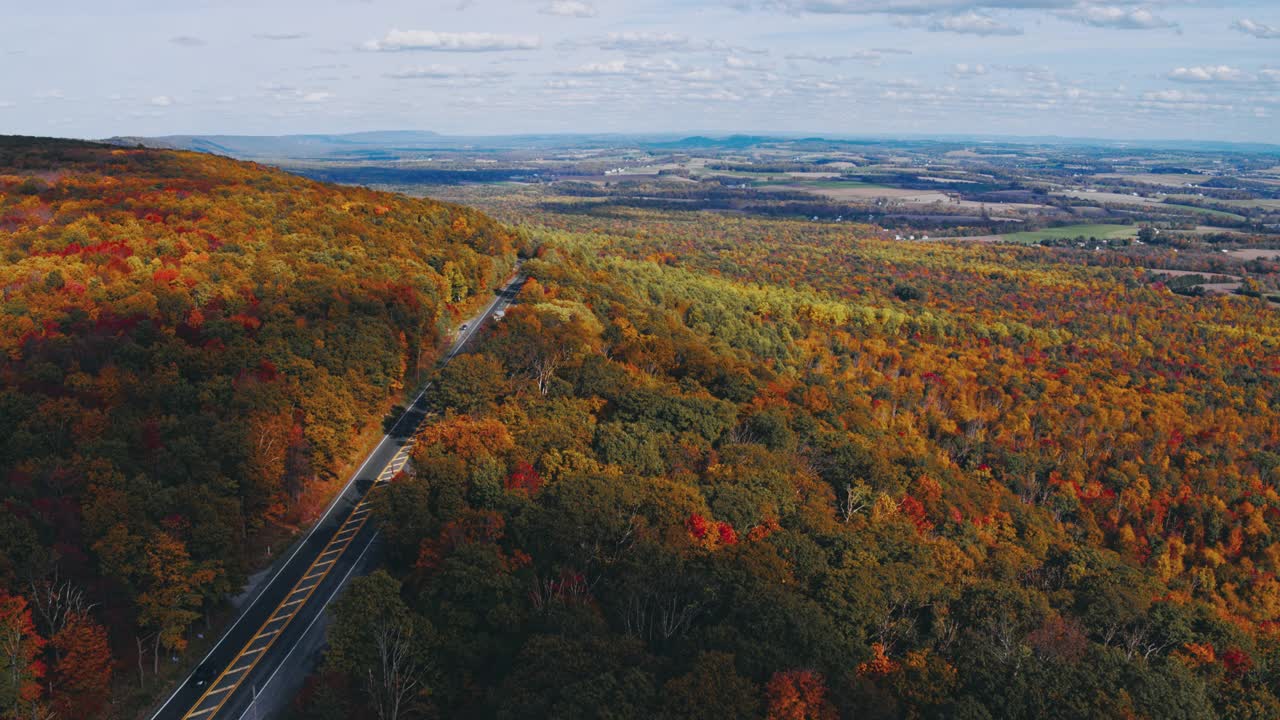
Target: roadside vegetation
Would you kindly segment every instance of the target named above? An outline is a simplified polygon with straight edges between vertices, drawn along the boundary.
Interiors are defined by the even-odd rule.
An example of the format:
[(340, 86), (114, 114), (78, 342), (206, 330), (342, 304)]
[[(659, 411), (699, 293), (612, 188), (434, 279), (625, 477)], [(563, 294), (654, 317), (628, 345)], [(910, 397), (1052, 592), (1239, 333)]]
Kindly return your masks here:
[(263, 167), (194, 153), (129, 149), (29, 138), (1, 138), (0, 160), (0, 562), (0, 718), (119, 718), (166, 687), (153, 679), (186, 662), (183, 653), (230, 593), (238, 592), (264, 547), (311, 521), (336, 487), (336, 471), (361, 449), (356, 439), (431, 365), (447, 327), (473, 296), (486, 296), (515, 260), (516, 236), (474, 210), (368, 191), (327, 186)]
[(883, 241), (871, 228), (652, 211), (594, 216), (516, 210), (539, 247), (522, 297), (465, 363), (450, 367), (436, 386), (440, 413), (421, 431), (411, 466), (378, 497), (387, 571), (356, 581), (336, 612), (331, 653), (296, 705), (296, 717), (369, 717), (1150, 718), (1268, 717), (1280, 714), (1280, 579), (1280, 439), (1273, 410), (1280, 402), (1280, 315), (1248, 296), (1175, 299), (1128, 260), (1067, 249)]

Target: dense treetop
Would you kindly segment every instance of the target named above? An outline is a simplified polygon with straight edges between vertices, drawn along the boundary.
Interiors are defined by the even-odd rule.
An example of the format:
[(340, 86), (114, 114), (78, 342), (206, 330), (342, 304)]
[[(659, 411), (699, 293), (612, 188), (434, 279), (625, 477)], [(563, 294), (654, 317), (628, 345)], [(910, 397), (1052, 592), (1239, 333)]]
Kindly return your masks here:
[(162, 654), (184, 650), (193, 623), (243, 580), (255, 530), (308, 520), (326, 480), (360, 448), (357, 439), (434, 357), (446, 328), (473, 296), (486, 296), (514, 259), (516, 237), (475, 210), (363, 190), (328, 186), (251, 164), (204, 155), (24, 138), (0, 138), (0, 499), (0, 601), (15, 625), (30, 619), (31, 657), (0, 659), (24, 670), (0, 680), (0, 716), (73, 703), (88, 718), (103, 708), (106, 686), (80, 687), (64, 665), (108, 650), (95, 645), (105, 623), (118, 660), (143, 652), (154, 668)]
[[(442, 374), (435, 397), (445, 412), (421, 432), (413, 466), (378, 498), (391, 573), (356, 583), (368, 603), (340, 613), (335, 632), (350, 643), (300, 699), (300, 716), (374, 717), (411, 678), (415, 689), (396, 716), (497, 717), (1041, 718), (1273, 717), (1280, 713), (1280, 535), (1280, 314), (1249, 297), (1184, 299), (1144, 282), (1139, 268), (1089, 265), (1082, 254), (1044, 249), (876, 242), (860, 229), (702, 214), (636, 213), (591, 216), (531, 213), (523, 218), (540, 249), (521, 299), (472, 358)], [(399, 647), (416, 663), (359, 675), (340, 658)]]

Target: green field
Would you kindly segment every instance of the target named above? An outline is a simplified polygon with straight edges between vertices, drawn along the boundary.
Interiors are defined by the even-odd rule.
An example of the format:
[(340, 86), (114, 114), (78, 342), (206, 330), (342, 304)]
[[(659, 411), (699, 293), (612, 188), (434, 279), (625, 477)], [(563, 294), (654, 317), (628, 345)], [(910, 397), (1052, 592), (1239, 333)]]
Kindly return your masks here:
[(880, 184), (852, 180), (820, 179), (790, 178), (790, 183), (796, 185), (808, 188), (821, 189), (838, 189), (861, 188), (890, 189), (891, 186)]
[(1162, 206), (1175, 208), (1192, 211), (1210, 216), (1223, 218), (1240, 221), (1248, 219), (1241, 215), (1209, 208), (1205, 208), (1191, 205), (1187, 205), (1172, 203), (1162, 203)]
[(1078, 237), (1095, 238), (1103, 240), (1132, 238), (1136, 236), (1138, 227), (1130, 225), (1100, 224), (1082, 224), (1007, 234), (1000, 236), (1003, 241), (1022, 244), (1035, 244), (1044, 240), (1063, 239), (1073, 239)]

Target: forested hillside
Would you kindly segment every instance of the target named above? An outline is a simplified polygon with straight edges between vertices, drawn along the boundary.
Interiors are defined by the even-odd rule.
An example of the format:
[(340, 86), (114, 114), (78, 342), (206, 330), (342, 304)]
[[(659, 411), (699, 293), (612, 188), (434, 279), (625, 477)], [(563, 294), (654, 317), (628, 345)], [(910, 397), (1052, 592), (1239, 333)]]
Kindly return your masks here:
[(865, 239), (858, 228), (692, 214), (633, 212), (606, 217), (531, 215), (541, 246), (520, 302), (473, 354), (442, 372), (435, 397), (447, 411), (421, 431), (413, 465), (377, 497), (389, 568), (355, 583), (340, 604), (327, 661), (297, 703), (297, 717), (688, 718), (1270, 718), (1280, 716), (1280, 493), (1280, 316), (1259, 299), (1185, 299), (1144, 283), (1137, 268), (1087, 266), (1085, 254), (1026, 248), (888, 243)]
[(0, 717), (94, 718), (108, 715), (111, 687), (143, 684), (185, 650), (198, 622), (243, 582), (259, 537), (278, 537), (313, 517), (339, 468), (361, 450), (359, 438), (434, 360), (447, 326), (474, 295), (486, 296), (514, 261), (516, 237), (476, 211), (381, 193), (322, 185), (263, 167), (195, 153), (127, 149), (29, 138), (0, 138), (0, 533)]

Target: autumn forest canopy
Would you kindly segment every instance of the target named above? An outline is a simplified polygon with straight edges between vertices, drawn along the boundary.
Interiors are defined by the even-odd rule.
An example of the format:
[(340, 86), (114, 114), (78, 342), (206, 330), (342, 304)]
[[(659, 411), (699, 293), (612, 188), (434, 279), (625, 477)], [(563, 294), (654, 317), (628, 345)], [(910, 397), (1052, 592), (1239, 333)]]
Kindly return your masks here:
[[(321, 183), (208, 155), (0, 138), (0, 599), (0, 717), (118, 718), (121, 698), (160, 692), (159, 674), (262, 562), (261, 544), (308, 523), (389, 406), (430, 377), (433, 408), (402, 474), (373, 492), (382, 569), (354, 581), (335, 606), (326, 655), (291, 707), (295, 718), (1208, 718), (1280, 717), (1280, 315), (1260, 297), (1176, 297), (1127, 260), (1070, 249), (883, 241), (865, 227), (711, 213), (612, 208), (606, 213), (559, 213), (492, 194), (476, 209)], [(508, 274), (519, 253), (530, 279), (505, 316), (443, 370), (435, 364), (449, 329)]]
[(0, 485), (0, 717), (32, 717), (37, 707), (63, 718), (108, 717), (111, 684), (135, 689), (188, 645), (196, 623), (242, 585), (269, 532), (312, 520), (337, 471), (362, 449), (357, 439), (432, 363), (459, 308), (475, 296), (485, 297), (515, 259), (514, 235), (475, 211), (391, 195), (325, 186), (262, 167), (194, 153), (158, 152), (23, 138), (0, 138)]

